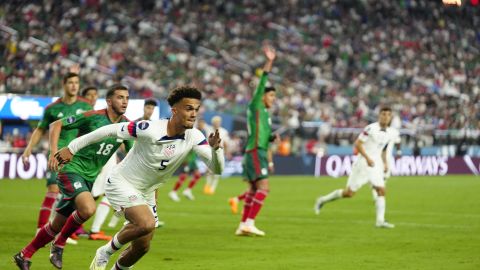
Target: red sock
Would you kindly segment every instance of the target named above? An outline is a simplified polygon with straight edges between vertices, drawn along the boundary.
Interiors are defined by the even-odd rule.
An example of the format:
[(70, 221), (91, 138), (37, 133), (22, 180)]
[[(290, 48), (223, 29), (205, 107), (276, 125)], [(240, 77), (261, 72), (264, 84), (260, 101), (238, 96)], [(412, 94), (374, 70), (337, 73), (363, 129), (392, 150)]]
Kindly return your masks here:
[(268, 194), (268, 190), (264, 190), (260, 189), (256, 191), (255, 196), (254, 195), (252, 202), (253, 200), (252, 206), (248, 215), (248, 218), (251, 219), (255, 219), (262, 206), (264, 201)]
[(44, 200), (42, 203), (40, 210), (39, 215), (37, 226), (37, 228), (43, 228), (48, 221), (52, 210), (52, 207), (55, 202), (58, 193), (54, 192), (47, 192), (45, 195)]
[(191, 181), (190, 182), (188, 186), (188, 188), (192, 189), (200, 179), (201, 177), (200, 173), (196, 172), (193, 176)]
[(55, 245), (62, 248), (66, 245), (66, 241), (70, 235), (76, 231), (87, 219), (83, 219), (78, 213), (78, 211), (74, 211), (68, 218), (55, 242), (54, 240), (54, 245)]
[(254, 193), (248, 192), (246, 192), (245, 196), (245, 200), (244, 205), (242, 217), (241, 221), (244, 222), (245, 222), (248, 217), (249, 217), (249, 213), (252, 205), (252, 201)]
[(245, 192), (242, 194), (238, 196), (237, 197), (238, 200), (241, 201), (245, 199), (247, 194), (248, 194), (248, 190), (247, 192)]
[(176, 191), (179, 189), (187, 177), (187, 174), (185, 173), (181, 173), (179, 176), (179, 178), (177, 182), (176, 182), (174, 187), (173, 190)]
[(54, 239), (57, 233), (53, 231), (51, 226), (49, 222), (47, 225), (46, 225), (42, 228), (40, 230), (34, 238), (27, 246), (23, 248), (21, 252), (24, 258), (28, 260), (30, 259), (37, 250), (43, 247)]

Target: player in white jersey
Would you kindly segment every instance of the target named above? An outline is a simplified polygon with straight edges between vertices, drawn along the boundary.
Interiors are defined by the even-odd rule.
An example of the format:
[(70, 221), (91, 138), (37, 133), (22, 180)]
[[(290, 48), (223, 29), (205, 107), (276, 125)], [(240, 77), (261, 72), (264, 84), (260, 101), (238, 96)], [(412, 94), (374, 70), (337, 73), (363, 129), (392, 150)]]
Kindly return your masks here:
[(383, 107), (380, 111), (378, 121), (367, 126), (355, 142), (355, 146), (358, 151), (359, 156), (352, 166), (352, 170), (345, 189), (338, 189), (324, 196), (317, 198), (314, 208), (316, 214), (319, 214), (321, 209), (325, 203), (341, 198), (348, 198), (353, 197), (355, 193), (365, 184), (369, 182), (376, 191), (378, 195), (376, 202), (376, 226), (384, 228), (393, 228), (394, 225), (386, 222), (384, 217), (385, 215), (385, 196), (384, 173), (388, 171), (388, 164), (386, 160), (386, 148), (389, 142), (395, 139), (396, 133), (389, 126), (392, 116), (392, 110), (388, 107)]
[(218, 174), (222, 172), (224, 165), (224, 157), (218, 130), (208, 136), (208, 142), (203, 134), (197, 129), (193, 128), (201, 102), (201, 94), (195, 87), (183, 86), (173, 90), (167, 99), (171, 107), (172, 117), (165, 120), (133, 122), (106, 126), (72, 141), (69, 145), (58, 152), (56, 156), (60, 163), (69, 162), (78, 150), (107, 136), (116, 137), (120, 139), (135, 139), (135, 144), (123, 161), (118, 164), (107, 181), (106, 188), (106, 195), (113, 208), (119, 211), (123, 211), (129, 223), (118, 232), (108, 244), (99, 248), (89, 269), (105, 269), (111, 255), (125, 244), (131, 242), (130, 246), (120, 256), (113, 269), (129, 269), (148, 251), (155, 227), (155, 221), (149, 206), (155, 204), (154, 191), (172, 175), (182, 163), (187, 154), (193, 150), (198, 154), (211, 170)]

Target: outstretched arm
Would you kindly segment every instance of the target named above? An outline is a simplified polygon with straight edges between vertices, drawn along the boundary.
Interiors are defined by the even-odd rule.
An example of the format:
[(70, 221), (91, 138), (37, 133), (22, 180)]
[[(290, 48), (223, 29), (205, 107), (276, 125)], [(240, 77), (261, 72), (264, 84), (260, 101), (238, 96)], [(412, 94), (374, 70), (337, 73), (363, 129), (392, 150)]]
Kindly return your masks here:
[(273, 66), (273, 62), (276, 57), (276, 52), (274, 48), (266, 44), (263, 48), (264, 53), (267, 59), (264, 65), (263, 69), (263, 73), (261, 77), (260, 81), (255, 91), (252, 99), (251, 104), (259, 104), (261, 101), (265, 91), (265, 87), (267, 80), (269, 71), (270, 73), (271, 71)]
[(215, 133), (211, 133), (208, 139), (208, 145), (205, 140), (199, 144), (193, 147), (193, 149), (205, 163), (210, 170), (215, 174), (222, 174), (224, 167), (224, 153), (223, 148), (220, 147), (221, 140), (219, 135), (218, 128)]

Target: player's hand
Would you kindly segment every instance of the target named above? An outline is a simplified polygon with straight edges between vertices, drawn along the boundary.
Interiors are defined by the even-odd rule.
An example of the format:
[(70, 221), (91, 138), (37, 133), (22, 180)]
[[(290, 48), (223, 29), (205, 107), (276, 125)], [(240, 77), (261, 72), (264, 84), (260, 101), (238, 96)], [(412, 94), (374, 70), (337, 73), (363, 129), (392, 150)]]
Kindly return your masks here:
[(73, 64), (73, 65), (68, 68), (70, 69), (68, 69), (70, 73), (72, 73), (79, 74), (80, 72), (80, 65), (78, 64)]
[(216, 128), (215, 132), (210, 134), (208, 140), (209, 144), (213, 149), (218, 150), (216, 149), (220, 148), (221, 138), (220, 140), (219, 130), (217, 129)]
[(70, 162), (73, 157), (73, 155), (68, 148), (69, 147), (64, 147), (54, 154), (55, 159), (59, 162), (60, 165), (66, 164), (66, 163)]
[(22, 159), (24, 166), (28, 166), (26, 165), (29, 164), (29, 158), (31, 154), (31, 151), (29, 150), (25, 150), (23, 154), (22, 155)]
[(374, 167), (375, 165), (374, 161), (369, 158), (367, 158), (367, 163), (369, 167)]
[(273, 47), (268, 44), (266, 44), (263, 46), (263, 50), (264, 52), (266, 57), (269, 61), (273, 61), (276, 57), (276, 51)]
[(59, 169), (59, 163), (57, 159), (52, 155), (51, 154), (48, 160), (48, 169), (51, 171), (57, 172)]
[(384, 173), (387, 173), (389, 169), (388, 165), (386, 163), (384, 166)]
[(273, 162), (269, 162), (268, 165), (268, 170), (270, 174), (273, 174), (274, 172), (274, 163)]

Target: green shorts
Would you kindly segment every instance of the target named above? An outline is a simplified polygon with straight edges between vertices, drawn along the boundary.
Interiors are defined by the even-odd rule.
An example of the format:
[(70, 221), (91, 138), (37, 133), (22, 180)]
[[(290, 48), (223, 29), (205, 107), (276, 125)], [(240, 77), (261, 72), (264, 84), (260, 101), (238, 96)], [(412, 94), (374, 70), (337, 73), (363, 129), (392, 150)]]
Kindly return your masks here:
[(59, 173), (57, 178), (59, 187), (62, 195), (60, 202), (58, 203), (56, 211), (61, 214), (67, 217), (76, 209), (75, 202), (75, 197), (79, 194), (83, 192), (91, 192), (93, 186), (93, 182), (87, 180), (81, 176), (77, 174), (71, 173)]
[(47, 178), (46, 185), (47, 187), (54, 184), (57, 184), (57, 177), (58, 173), (56, 172), (54, 172), (47, 170), (46, 175), (46, 180)]
[(187, 162), (189, 163), (184, 164), (184, 169), (183, 167), (184, 172), (188, 174), (189, 173), (191, 173), (197, 170), (198, 170), (198, 168), (196, 160), (192, 160), (192, 161)]
[(268, 166), (267, 151), (263, 149), (252, 149), (254, 150), (247, 151), (244, 155), (242, 164), (243, 170), (243, 178), (251, 182), (268, 178)]

